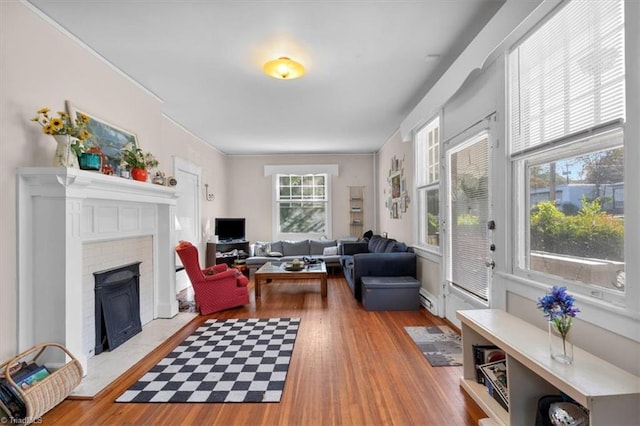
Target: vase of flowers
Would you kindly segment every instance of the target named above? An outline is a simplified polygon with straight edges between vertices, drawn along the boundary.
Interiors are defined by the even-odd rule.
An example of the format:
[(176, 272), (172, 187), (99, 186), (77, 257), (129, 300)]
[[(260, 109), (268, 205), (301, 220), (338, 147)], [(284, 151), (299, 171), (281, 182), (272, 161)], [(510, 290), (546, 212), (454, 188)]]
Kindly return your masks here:
[(130, 143), (123, 148), (120, 159), (120, 163), (130, 169), (132, 179), (140, 181), (146, 181), (148, 177), (148, 169), (157, 167), (159, 163), (154, 156), (154, 155), (149, 152), (146, 153), (139, 148)]
[(53, 135), (54, 138), (57, 144), (52, 165), (58, 167), (79, 168), (78, 156), (74, 150), (73, 145), (79, 142), (69, 135)]
[(79, 168), (78, 157), (84, 150), (84, 141), (88, 139), (91, 135), (86, 127), (90, 120), (85, 114), (78, 113), (75, 120), (71, 120), (68, 114), (64, 112), (58, 112), (56, 116), (50, 114), (50, 109), (45, 107), (37, 111), (37, 115), (30, 120), (37, 122), (41, 125), (45, 134), (52, 135), (57, 144), (54, 158), (53, 165), (71, 168)]
[(566, 287), (553, 286), (551, 290), (543, 297), (538, 299), (537, 307), (543, 311), (544, 316), (548, 318), (548, 327), (550, 346), (550, 354), (553, 359), (566, 364), (571, 364), (574, 358), (573, 353), (573, 345), (570, 338), (570, 333), (572, 326), (572, 322), (579, 310), (574, 304), (574, 298), (570, 295), (566, 293)]

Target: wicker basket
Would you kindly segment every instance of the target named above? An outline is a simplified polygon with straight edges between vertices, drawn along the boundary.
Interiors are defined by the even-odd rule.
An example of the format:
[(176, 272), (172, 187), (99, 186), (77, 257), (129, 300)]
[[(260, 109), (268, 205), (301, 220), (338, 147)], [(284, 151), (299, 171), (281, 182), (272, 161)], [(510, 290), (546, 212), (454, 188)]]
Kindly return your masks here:
[[(26, 416), (22, 424), (28, 424), (35, 421), (66, 398), (80, 383), (83, 376), (83, 371), (80, 362), (62, 345), (55, 343), (44, 343), (33, 347), (21, 353), (0, 366), (0, 370), (4, 369), (6, 379), (18, 392), (26, 405)], [(45, 378), (27, 389), (23, 389), (17, 385), (11, 376), (11, 368), (25, 358), (30, 357), (35, 362), (49, 346), (58, 348), (66, 353), (71, 358), (68, 362)]]

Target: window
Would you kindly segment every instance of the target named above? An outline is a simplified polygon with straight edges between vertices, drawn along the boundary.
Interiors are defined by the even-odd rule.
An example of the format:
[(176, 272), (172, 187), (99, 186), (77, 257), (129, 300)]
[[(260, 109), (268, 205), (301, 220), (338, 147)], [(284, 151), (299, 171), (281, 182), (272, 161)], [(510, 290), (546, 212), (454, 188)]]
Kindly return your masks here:
[(565, 283), (575, 291), (598, 296), (613, 302), (621, 301), (625, 291), (624, 228), (624, 124), (625, 114), (624, 1), (603, 2), (571, 1), (526, 39), (509, 54), (510, 106), (510, 148), (518, 183), (515, 188), (521, 209), (518, 216), (518, 258), (516, 270), (547, 284)]
[(419, 245), (425, 247), (438, 250), (440, 245), (440, 206), (439, 199), (440, 193), (439, 189), (440, 179), (439, 173), (440, 169), (440, 145), (439, 118), (436, 118), (416, 132), (415, 138), (416, 152), (416, 166), (418, 209)]
[(328, 174), (301, 175), (291, 174), (277, 174), (277, 181), (276, 196), (279, 238), (292, 239), (316, 238), (328, 235), (328, 205), (327, 186)]

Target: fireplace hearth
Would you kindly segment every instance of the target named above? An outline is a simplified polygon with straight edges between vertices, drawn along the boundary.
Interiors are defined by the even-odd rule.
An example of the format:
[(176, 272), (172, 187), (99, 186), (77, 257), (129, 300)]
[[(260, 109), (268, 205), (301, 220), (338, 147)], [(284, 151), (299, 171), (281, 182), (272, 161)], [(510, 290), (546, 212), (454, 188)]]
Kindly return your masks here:
[(140, 313), (139, 266), (141, 262), (135, 262), (115, 268), (94, 273), (95, 289), (95, 356), (107, 350), (111, 351), (135, 335), (142, 331)]

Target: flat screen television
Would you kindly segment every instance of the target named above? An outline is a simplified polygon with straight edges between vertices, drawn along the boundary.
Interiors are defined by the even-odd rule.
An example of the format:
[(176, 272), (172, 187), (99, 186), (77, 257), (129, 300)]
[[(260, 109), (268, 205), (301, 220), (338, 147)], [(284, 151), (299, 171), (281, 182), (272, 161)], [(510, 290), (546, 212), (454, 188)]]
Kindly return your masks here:
[(215, 218), (215, 233), (218, 237), (218, 240), (222, 242), (235, 241), (244, 241), (246, 236), (245, 233), (245, 218)]

